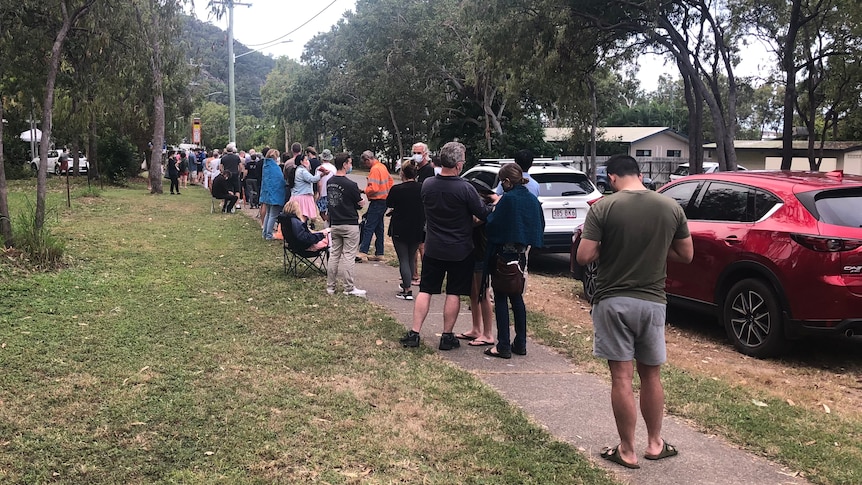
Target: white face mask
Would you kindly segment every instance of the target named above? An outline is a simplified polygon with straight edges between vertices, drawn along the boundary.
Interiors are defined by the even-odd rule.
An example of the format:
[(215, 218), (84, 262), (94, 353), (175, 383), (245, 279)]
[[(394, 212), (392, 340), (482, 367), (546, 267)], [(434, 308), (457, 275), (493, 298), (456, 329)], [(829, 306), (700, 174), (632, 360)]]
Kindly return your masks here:
[(416, 164), (421, 163), (423, 159), (423, 155), (421, 154), (413, 154), (412, 159)]

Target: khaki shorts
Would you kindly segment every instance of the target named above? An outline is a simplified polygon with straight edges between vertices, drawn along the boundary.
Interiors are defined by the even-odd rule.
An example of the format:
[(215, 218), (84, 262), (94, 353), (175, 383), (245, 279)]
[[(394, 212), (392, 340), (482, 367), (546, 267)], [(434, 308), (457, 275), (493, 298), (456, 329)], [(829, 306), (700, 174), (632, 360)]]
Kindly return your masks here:
[(642, 364), (655, 366), (663, 364), (667, 360), (664, 328), (666, 320), (666, 305), (630, 297), (612, 297), (603, 299), (593, 305), (592, 314), (595, 335), (593, 352), (595, 356), (613, 361), (627, 361), (636, 360)]

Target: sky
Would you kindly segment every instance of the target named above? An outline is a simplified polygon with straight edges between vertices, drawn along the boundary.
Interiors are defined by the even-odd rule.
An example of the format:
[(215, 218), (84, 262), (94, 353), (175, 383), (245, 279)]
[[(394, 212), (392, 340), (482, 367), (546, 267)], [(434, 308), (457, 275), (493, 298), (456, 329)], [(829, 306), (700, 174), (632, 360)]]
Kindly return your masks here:
[[(349, 10), (354, 10), (356, 0), (235, 0), (234, 15), (234, 39), (251, 48), (275, 57), (286, 56), (299, 61), (306, 43), (319, 33), (328, 31)], [(207, 14), (208, 0), (195, 0), (195, 14), (200, 20), (209, 22), (227, 31), (227, 14), (220, 20), (210, 19)], [(267, 45), (259, 45), (282, 37), (290, 42)], [(240, 55), (248, 51), (238, 47), (234, 55)], [(252, 4), (244, 7), (238, 3)]]
[[(244, 45), (275, 57), (286, 56), (299, 61), (306, 43), (319, 33), (326, 32), (341, 19), (346, 10), (355, 11), (355, 0), (234, 0), (238, 3), (248, 3), (252, 6), (235, 5), (234, 10), (234, 37)], [(643, 55), (639, 61), (640, 67), (638, 78), (644, 91), (649, 92), (656, 90), (659, 76), (669, 74), (675, 79), (680, 78), (675, 64), (667, 62), (663, 57), (652, 55)], [(742, 57), (742, 62), (735, 71), (736, 76), (766, 75), (769, 56), (764, 46), (753, 41)], [(206, 6), (209, 0), (195, 0), (195, 13), (199, 19), (210, 22), (226, 31), (227, 27), (227, 16), (220, 20), (208, 19)], [(234, 55), (241, 55), (248, 50), (238, 48)], [(276, 43), (261, 45), (282, 38)]]

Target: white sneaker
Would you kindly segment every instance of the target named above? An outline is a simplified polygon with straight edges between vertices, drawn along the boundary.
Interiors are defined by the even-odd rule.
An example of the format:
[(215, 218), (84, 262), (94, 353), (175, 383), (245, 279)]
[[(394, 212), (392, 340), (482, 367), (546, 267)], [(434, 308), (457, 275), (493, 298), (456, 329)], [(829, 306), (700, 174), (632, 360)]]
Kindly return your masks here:
[(366, 296), (366, 290), (364, 290), (354, 287), (355, 288), (350, 291), (344, 291), (343, 293), (346, 295), (350, 295), (365, 298)]
[(326, 288), (326, 291), (328, 295), (334, 295), (336, 290), (333, 288)]

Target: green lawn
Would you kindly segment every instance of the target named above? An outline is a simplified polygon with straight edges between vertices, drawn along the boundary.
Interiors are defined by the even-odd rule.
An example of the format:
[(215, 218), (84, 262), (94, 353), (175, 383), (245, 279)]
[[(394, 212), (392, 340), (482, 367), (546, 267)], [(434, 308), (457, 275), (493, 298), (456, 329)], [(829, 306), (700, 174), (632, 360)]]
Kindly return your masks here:
[[(474, 377), (437, 357), (433, 351), (404, 352), (396, 342), (403, 328), (365, 300), (324, 294), (322, 278), (292, 279), (282, 275), (281, 245), (261, 240), (256, 221), (240, 215), (209, 214), (209, 194), (195, 186), (179, 195), (150, 196), (141, 184), (92, 193), (73, 187), (72, 208), (67, 210), (59, 179), (52, 178), (49, 217), (53, 232), (65, 242), (68, 261), (64, 270), (32, 273), (6, 260), (0, 269), (0, 483), (214, 483), (392, 483), (615, 483), (574, 449), (555, 440)], [(34, 180), (11, 183), (10, 204), (16, 212), (34, 197)]]

